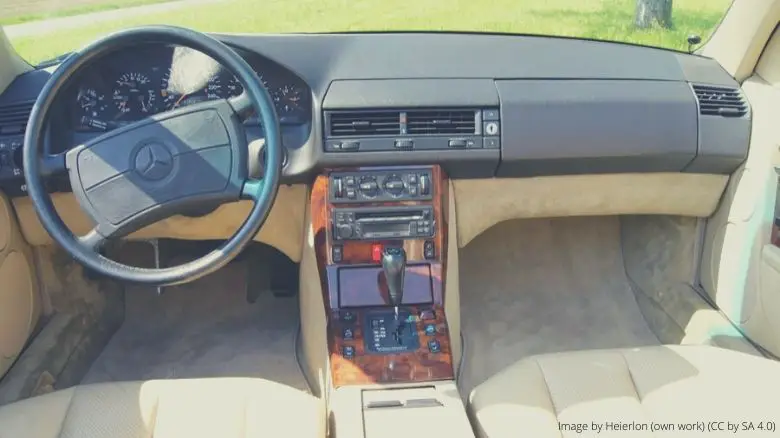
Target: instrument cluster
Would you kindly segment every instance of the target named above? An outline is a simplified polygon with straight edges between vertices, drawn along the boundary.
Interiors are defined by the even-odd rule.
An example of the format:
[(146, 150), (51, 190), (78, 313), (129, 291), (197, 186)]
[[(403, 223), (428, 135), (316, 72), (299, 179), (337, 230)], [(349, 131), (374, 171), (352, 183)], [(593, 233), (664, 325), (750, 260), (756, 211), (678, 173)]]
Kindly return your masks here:
[[(222, 99), (240, 95), (244, 89), (238, 78), (207, 55), (185, 47), (156, 46), (141, 46), (110, 55), (84, 72), (73, 92), (67, 111), (71, 116), (73, 130), (83, 132), (100, 132), (109, 131), (152, 115), (208, 100)], [(287, 125), (303, 125), (311, 120), (311, 94), (307, 85), (293, 73), (268, 60), (248, 57), (250, 63), (269, 92), (275, 104), (281, 123)]]

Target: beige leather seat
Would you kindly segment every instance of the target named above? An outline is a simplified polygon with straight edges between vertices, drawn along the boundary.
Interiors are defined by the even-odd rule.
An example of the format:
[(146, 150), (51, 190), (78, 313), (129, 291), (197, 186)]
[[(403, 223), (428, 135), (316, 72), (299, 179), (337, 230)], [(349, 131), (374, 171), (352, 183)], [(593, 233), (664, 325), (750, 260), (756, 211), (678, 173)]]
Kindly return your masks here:
[(67, 389), (0, 407), (0, 438), (131, 438), (206, 437), (210, 438), (257, 437), (325, 437), (325, 410), (319, 399), (290, 387), (260, 379), (238, 378), (214, 379), (170, 380), (94, 384)]
[[(752, 422), (755, 431), (742, 430), (736, 435), (780, 436), (780, 430), (766, 431), (769, 420), (780, 427), (780, 362), (714, 347), (700, 346), (660, 346), (622, 350), (602, 350), (542, 355), (523, 360), (495, 375), (474, 389), (469, 398), (469, 413), (479, 437), (545, 437), (624, 436), (636, 437), (667, 436), (736, 436), (734, 431), (720, 430), (730, 427), (724, 422), (740, 423), (739, 427), (750, 427), (745, 422)], [(674, 429), (666, 432), (648, 430), (651, 422), (674, 425)], [(706, 431), (681, 432), (679, 423), (695, 424)], [(604, 428), (599, 435), (593, 429), (594, 423)], [(762, 421), (764, 430), (757, 429)]]

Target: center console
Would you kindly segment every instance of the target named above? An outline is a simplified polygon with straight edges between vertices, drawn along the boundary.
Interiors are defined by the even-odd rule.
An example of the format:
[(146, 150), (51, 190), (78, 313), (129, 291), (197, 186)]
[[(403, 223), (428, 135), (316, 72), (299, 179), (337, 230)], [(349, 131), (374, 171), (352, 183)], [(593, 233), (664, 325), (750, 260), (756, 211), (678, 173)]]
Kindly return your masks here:
[(447, 245), (448, 180), (438, 165), (344, 169), (328, 171), (318, 177), (312, 189), (311, 207), (316, 253), (327, 316), (328, 344), (332, 385), (336, 388), (352, 385), (453, 381), (454, 375), (449, 331), (444, 306)]

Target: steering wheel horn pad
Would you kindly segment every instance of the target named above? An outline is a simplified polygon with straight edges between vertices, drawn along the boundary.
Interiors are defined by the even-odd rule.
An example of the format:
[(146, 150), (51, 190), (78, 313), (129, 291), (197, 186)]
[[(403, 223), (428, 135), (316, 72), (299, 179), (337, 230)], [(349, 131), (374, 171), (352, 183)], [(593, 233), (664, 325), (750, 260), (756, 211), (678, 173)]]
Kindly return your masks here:
[(239, 199), (243, 185), (247, 177), (247, 143), (239, 121), (230, 105), (225, 100), (208, 102), (155, 116), (97, 138), (66, 153), (66, 166), (69, 171), (71, 186), (81, 205), (96, 224), (96, 231), (107, 238), (123, 235), (164, 218), (189, 206), (210, 202), (227, 202)]
[[(60, 245), (78, 261), (96, 272), (118, 280), (155, 285), (171, 285), (193, 281), (227, 264), (253, 239), (266, 219), (278, 191), (282, 162), (282, 149), (279, 121), (271, 98), (252, 68), (232, 49), (210, 36), (186, 29), (168, 26), (148, 26), (122, 31), (99, 40), (66, 59), (52, 74), (34, 106), (28, 124), (23, 151), (23, 166), (29, 194), (44, 227)], [(43, 145), (49, 113), (57, 96), (63, 92), (74, 77), (93, 61), (109, 53), (140, 44), (167, 44), (184, 46), (203, 52), (234, 73), (244, 87), (243, 95), (234, 98), (205, 102), (156, 115), (107, 133), (67, 151), (64, 157), (45, 155)], [(101, 255), (98, 250), (104, 239), (123, 236), (194, 205), (232, 202), (242, 198), (254, 199), (253, 208), (239, 229), (215, 250), (200, 258), (179, 266), (157, 269), (139, 268), (118, 263)], [(44, 185), (43, 177), (58, 171), (68, 172), (73, 192), (82, 208), (94, 222), (95, 228), (85, 236), (75, 237), (58, 215)], [(253, 108), (257, 111), (265, 133), (265, 158), (262, 180), (248, 179), (248, 148), (241, 118)]]

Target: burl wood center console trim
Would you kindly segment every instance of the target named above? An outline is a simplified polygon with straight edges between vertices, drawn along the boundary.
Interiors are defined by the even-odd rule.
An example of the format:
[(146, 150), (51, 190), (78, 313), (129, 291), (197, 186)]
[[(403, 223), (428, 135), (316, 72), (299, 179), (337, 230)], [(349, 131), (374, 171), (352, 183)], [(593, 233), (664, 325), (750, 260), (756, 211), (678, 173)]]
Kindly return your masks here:
[[(328, 343), (331, 366), (332, 383), (336, 387), (347, 385), (378, 383), (406, 383), (454, 379), (450, 339), (444, 308), (447, 255), (447, 245), (449, 186), (447, 177), (439, 166), (400, 166), (396, 167), (377, 167), (329, 170), (318, 176), (312, 188), (311, 201), (312, 222), (316, 255), (328, 321)], [(376, 244), (404, 247), (407, 257), (407, 272), (414, 269), (427, 273), (426, 265), (430, 268), (431, 302), (402, 306), (414, 315), (414, 326), (417, 331), (420, 347), (413, 351), (391, 354), (372, 354), (364, 349), (366, 333), (360, 324), (355, 325), (345, 336), (345, 330), (353, 325), (343, 320), (344, 314), (354, 321), (363, 321), (364, 315), (381, 307), (339, 307), (339, 270), (343, 268), (378, 266), (375, 256)], [(337, 240), (334, 234), (333, 209), (346, 207), (332, 202), (331, 173), (346, 171), (358, 172), (385, 171), (402, 172), (429, 171), (431, 176), (431, 199), (372, 202), (352, 202), (345, 206), (350, 208), (411, 206), (432, 207), (435, 226), (433, 236), (422, 238), (367, 240)], [(350, 288), (378, 288), (377, 281), (370, 275), (348, 281)], [(335, 245), (340, 245), (340, 259), (334, 262), (333, 251)], [(424, 320), (421, 315), (436, 315), (432, 320)], [(349, 290), (341, 294), (356, 294), (359, 290)], [(352, 347), (349, 354), (345, 355), (346, 347)], [(433, 245), (433, 257), (430, 253), (431, 241)], [(341, 275), (352, 275), (347, 271), (342, 271)]]

